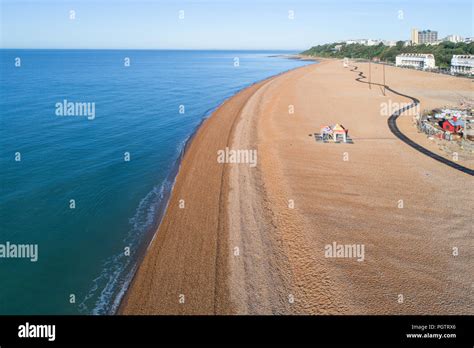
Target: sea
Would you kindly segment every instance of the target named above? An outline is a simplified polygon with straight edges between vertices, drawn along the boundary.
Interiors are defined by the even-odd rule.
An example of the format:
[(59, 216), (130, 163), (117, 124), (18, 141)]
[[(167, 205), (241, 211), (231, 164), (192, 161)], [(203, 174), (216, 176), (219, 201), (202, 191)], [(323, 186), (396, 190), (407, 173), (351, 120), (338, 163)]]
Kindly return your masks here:
[[(274, 75), (312, 63), (283, 57), (296, 52), (280, 51), (106, 50), (29, 50), (1, 49), (0, 54), (0, 314), (114, 314), (137, 268), (143, 252), (160, 222), (186, 145), (203, 121), (226, 99), (249, 85)], [(36, 260), (24, 254), (35, 247), (37, 251)], [(13, 256), (12, 244), (18, 252)]]

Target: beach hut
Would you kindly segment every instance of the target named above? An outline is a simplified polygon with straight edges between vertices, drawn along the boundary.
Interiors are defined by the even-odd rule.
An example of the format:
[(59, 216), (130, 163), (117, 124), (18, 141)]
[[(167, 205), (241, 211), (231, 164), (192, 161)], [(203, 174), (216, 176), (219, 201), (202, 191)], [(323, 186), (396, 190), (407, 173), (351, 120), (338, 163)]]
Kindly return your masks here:
[(464, 122), (456, 117), (452, 117), (454, 118), (446, 120), (442, 123), (442, 126), (443, 130), (453, 133), (458, 133), (461, 131), (464, 126)]
[(330, 136), (332, 135), (332, 131), (331, 127), (327, 125), (324, 125), (320, 127), (320, 134), (321, 140), (325, 141), (329, 140)]
[(333, 140), (336, 142), (338, 138), (338, 136), (342, 137), (343, 141), (343, 142), (347, 142), (347, 136), (348, 130), (343, 127), (342, 125), (338, 124), (337, 124), (332, 128)]

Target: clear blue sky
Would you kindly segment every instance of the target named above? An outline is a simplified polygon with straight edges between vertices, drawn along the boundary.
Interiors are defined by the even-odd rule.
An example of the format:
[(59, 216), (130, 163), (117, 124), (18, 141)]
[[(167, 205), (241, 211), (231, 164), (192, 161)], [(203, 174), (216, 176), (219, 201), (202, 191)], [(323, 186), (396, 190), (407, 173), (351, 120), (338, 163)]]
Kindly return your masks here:
[[(390, 40), (409, 40), (411, 27), (438, 30), (440, 38), (454, 33), (466, 37), (473, 37), (473, 0), (467, 0), (354, 0), (189, 0), (74, 0), (1, 0), (1, 48), (132, 48), (179, 49), (305, 49), (316, 44), (355, 38), (378, 38)], [(69, 10), (76, 11), (76, 20), (69, 20)], [(287, 18), (290, 10), (294, 10), (294, 20)], [(179, 10), (184, 10), (184, 19), (178, 19)], [(403, 19), (399, 19), (399, 10), (403, 11)]]

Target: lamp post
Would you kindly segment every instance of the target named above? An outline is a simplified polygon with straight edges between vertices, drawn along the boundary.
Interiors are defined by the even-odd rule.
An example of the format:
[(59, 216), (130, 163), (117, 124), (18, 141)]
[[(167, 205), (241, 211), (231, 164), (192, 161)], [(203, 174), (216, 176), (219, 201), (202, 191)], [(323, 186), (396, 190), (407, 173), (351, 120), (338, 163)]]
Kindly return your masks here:
[(385, 88), (386, 84), (385, 83), (385, 64), (386, 63), (382, 62), (383, 68), (383, 93), (384, 97), (386, 95), (385, 92)]
[(369, 57), (369, 89), (371, 89), (371, 61)]

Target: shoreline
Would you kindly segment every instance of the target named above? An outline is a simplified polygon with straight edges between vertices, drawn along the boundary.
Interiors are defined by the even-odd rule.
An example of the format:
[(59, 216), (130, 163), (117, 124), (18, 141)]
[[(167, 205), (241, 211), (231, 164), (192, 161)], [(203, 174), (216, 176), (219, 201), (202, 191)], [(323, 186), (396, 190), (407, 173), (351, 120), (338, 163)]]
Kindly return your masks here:
[[(131, 282), (128, 288), (124, 297), (122, 298), (117, 314), (125, 314), (130, 298), (132, 294), (131, 289), (137, 282), (137, 277), (141, 267), (142, 267), (144, 261), (143, 259), (140, 265), (135, 273)], [(178, 199), (176, 196), (176, 187), (179, 179), (183, 174), (182, 167), (184, 163), (188, 163), (189, 161), (185, 162), (190, 155), (190, 149), (193, 148), (194, 141), (191, 141), (189, 148), (185, 152), (181, 161), (180, 169), (176, 177), (168, 204), (167, 211), (164, 216), (165, 218), (168, 213), (170, 206), (171, 200), (174, 195), (175, 203)], [(267, 81), (268, 80), (263, 81), (244, 88), (233, 96), (225, 100), (217, 109), (230, 102), (232, 99), (246, 91)], [(158, 237), (163, 235), (159, 227), (154, 233), (153, 237), (146, 249), (147, 251), (144, 256), (145, 259), (149, 254), (154, 243), (157, 238)], [(208, 125), (213, 118), (212, 116), (216, 117), (214, 113), (209, 118), (205, 119), (193, 137), (194, 139), (198, 136), (202, 136), (204, 127)], [(163, 225), (163, 219), (160, 224), (160, 228)], [(268, 78), (270, 79), (274, 77)]]
[[(158, 208), (156, 214), (156, 222), (144, 235), (143, 239), (140, 243), (135, 259), (128, 272), (124, 275), (124, 279), (126, 279), (126, 284), (125, 288), (120, 290), (117, 296), (116, 295), (112, 303), (118, 303), (110, 314), (113, 315), (120, 313), (121, 307), (124, 300), (127, 296), (128, 291), (135, 278), (137, 270), (139, 269), (141, 263), (145, 257), (148, 250), (155, 237), (157, 232), (166, 213), (171, 195), (182, 163), (186, 150), (191, 143), (194, 137), (203, 123), (210, 116), (206, 116), (196, 127), (189, 137), (185, 140), (182, 148), (170, 171), (162, 185), (171, 184), (168, 190), (164, 191), (162, 201), (158, 204)], [(213, 114), (211, 110), (208, 115)]]
[[(281, 72), (264, 79), (255, 82), (238, 90), (232, 95), (226, 98), (216, 106), (207, 111), (201, 122), (197, 126), (187, 139), (186, 139), (178, 157), (172, 167), (172, 169), (165, 181), (171, 183), (170, 189), (166, 191), (164, 199), (159, 205), (157, 214), (156, 223), (146, 234), (145, 238), (142, 242), (143, 245), (138, 250), (135, 262), (132, 266), (131, 274), (125, 276), (130, 277), (130, 281), (128, 281), (125, 289), (121, 291), (123, 295), (113, 301), (119, 303), (112, 315), (118, 315), (122, 314), (124, 304), (127, 300), (130, 288), (135, 280), (137, 273), (153, 242), (157, 235), (162, 222), (167, 212), (169, 202), (175, 186), (178, 175), (181, 169), (182, 164), (186, 154), (194, 139), (201, 129), (205, 122), (207, 122), (221, 106), (242, 92), (258, 84), (261, 84), (288, 72), (305, 67), (303, 66)], [(319, 60), (311, 59), (316, 64)]]
[[(381, 266), (391, 288), (400, 287), (395, 265), (388, 263), (393, 258), (405, 268), (431, 260), (433, 270), (447, 267), (446, 260), (436, 262), (413, 238), (430, 235), (419, 221), (424, 219), (435, 220), (426, 204), (423, 192), (406, 191), (406, 185), (414, 181), (428, 192), (435, 187), (441, 193), (428, 199), (438, 203), (445, 199), (441, 188), (424, 178), (423, 170), (410, 165), (414, 160), (441, 182), (465, 179), (405, 146), (389, 132), (386, 122), (374, 113), (379, 103), (388, 99), (355, 84), (352, 73), (345, 71), (333, 59), (323, 63), (297, 68), (246, 87), (224, 102), (203, 122), (182, 161), (165, 215), (166, 224), (157, 231), (119, 309), (119, 314), (259, 314), (283, 313), (332, 314), (338, 313), (369, 314), (451, 313), (456, 308), (434, 305), (436, 296), (423, 289), (432, 287), (434, 293), (449, 297), (442, 286), (443, 272), (432, 276), (432, 280), (417, 279), (421, 275), (412, 270), (410, 277), (419, 281), (409, 285), (409, 292), (420, 293), (423, 301), (404, 310), (386, 299), (376, 276)], [(324, 115), (336, 115), (356, 133), (355, 145), (338, 145), (351, 151), (356, 166), (346, 168), (357, 181), (335, 176), (341, 162), (322, 156), (308, 137), (300, 138), (308, 127), (313, 128), (315, 111), (320, 122), (328, 122)], [(352, 239), (358, 235), (370, 245), (374, 253), (365, 265), (367, 271), (363, 273), (351, 264), (330, 263), (313, 252), (329, 241), (325, 235), (313, 231), (326, 230), (335, 213), (327, 208), (337, 211), (354, 210), (346, 219), (353, 220), (353, 226), (366, 225), (368, 230), (354, 229), (348, 236), (346, 222), (332, 225), (333, 238)], [(218, 166), (213, 155), (214, 141), (222, 148), (236, 144), (257, 146), (259, 150), (259, 167), (256, 173), (239, 166)], [(387, 207), (401, 194), (392, 192), (382, 180), (390, 180), (415, 208), (404, 213), (408, 215), (399, 221), (399, 212), (387, 217)], [(322, 104), (301, 100), (297, 103), (298, 123), (275, 117), (300, 95), (294, 94), (296, 89), (303, 95), (311, 92)], [(336, 192), (337, 204), (320, 205), (318, 196), (325, 195), (321, 188), (341, 185), (350, 191), (360, 180), (370, 182), (359, 187), (352, 193)], [(342, 89), (354, 94), (353, 98), (367, 98), (367, 105), (353, 105), (348, 101), (335, 109), (328, 105), (333, 92)], [(389, 154), (398, 165), (396, 170), (383, 162), (375, 167), (360, 160), (366, 155), (380, 159)], [(352, 105), (353, 113), (375, 124), (372, 128), (364, 129), (362, 122), (355, 123), (345, 111), (345, 104)], [(284, 204), (285, 192), (298, 200), (299, 210), (289, 213)], [(192, 209), (180, 211), (176, 206), (180, 197), (191, 196)], [(228, 252), (235, 245), (241, 246), (246, 254), (243, 258), (232, 258)], [(459, 282), (455, 284), (461, 303), (468, 298)], [(357, 275), (369, 282), (379, 292), (364, 289)], [(405, 254), (383, 245), (387, 239), (394, 245), (407, 249)], [(439, 222), (441, 232), (436, 232), (439, 239), (452, 238), (441, 233), (448, 227)], [(381, 223), (390, 224), (376, 234), (368, 233)], [(364, 195), (370, 198), (372, 215), (367, 215)], [(375, 147), (364, 141), (364, 136), (372, 136), (379, 146)], [(338, 158), (337, 148), (326, 146), (332, 158)], [(333, 174), (326, 177), (318, 168), (321, 163)], [(289, 306), (285, 297), (291, 295), (297, 299), (294, 306)], [(313, 157), (319, 159), (315, 167), (303, 163)], [(315, 220), (314, 212), (326, 217), (323, 221)], [(428, 245), (436, 249), (442, 246), (435, 240)], [(401, 229), (406, 232), (398, 239), (392, 239)], [(319, 96), (323, 84), (331, 89)], [(378, 303), (366, 302), (377, 294)], [(457, 214), (465, 214), (465, 208), (458, 206)], [(311, 182), (312, 177), (320, 178), (321, 183)], [(448, 266), (462, 269), (466, 264)], [(392, 255), (388, 261), (382, 256), (387, 253)], [(179, 303), (181, 294), (185, 296), (184, 303)], [(464, 234), (456, 236), (466, 242)], [(289, 167), (293, 174), (289, 182)], [(451, 200), (449, 205), (456, 206), (456, 202)], [(422, 269), (429, 274), (432, 268)], [(396, 101), (404, 98), (392, 96)], [(305, 198), (309, 189), (312, 195)], [(286, 148), (288, 143), (296, 148)]]

